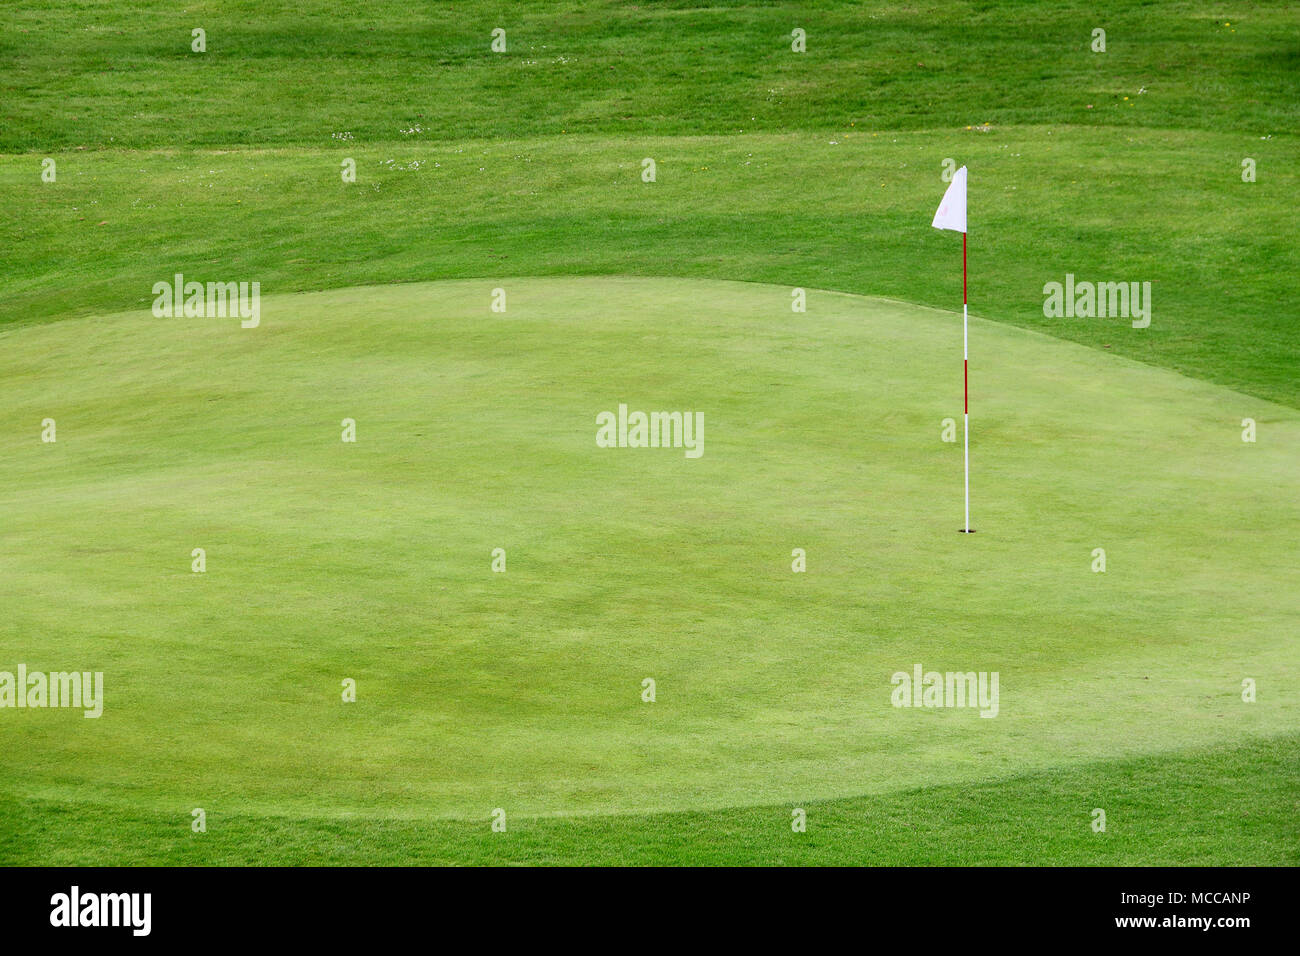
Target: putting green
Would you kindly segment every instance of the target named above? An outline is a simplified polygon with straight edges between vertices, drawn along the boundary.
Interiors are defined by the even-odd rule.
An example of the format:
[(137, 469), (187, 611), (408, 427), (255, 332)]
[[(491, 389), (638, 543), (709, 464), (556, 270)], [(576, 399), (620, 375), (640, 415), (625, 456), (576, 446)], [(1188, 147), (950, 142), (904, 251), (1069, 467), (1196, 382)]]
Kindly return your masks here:
[[(792, 314), (789, 287), (680, 279), (592, 278), (455, 281), (264, 298), (256, 330), (231, 319), (157, 319), (146, 311), (1, 331), (0, 670), (103, 670), (107, 696), (102, 719), (56, 710), (0, 710), (0, 775), (18, 795), (176, 810), (483, 819), (494, 806), (533, 816), (771, 804), (1011, 776), (1025, 771), (1293, 733), (1300, 728), (1296, 455), (1300, 412), (995, 322), (972, 319), (973, 536), (961, 535), (961, 316), (889, 301), (810, 290), (807, 314)], [(999, 713), (892, 707), (892, 673), (924, 669), (1000, 673)], [(596, 416), (623, 403), (633, 410), (702, 412), (705, 450), (596, 447)], [(40, 442), (42, 419), (56, 419), (57, 443)], [(191, 573), (192, 548), (206, 549), (206, 574)], [(1241, 701), (1244, 678), (1259, 681), (1257, 703)], [(492, 549), (506, 549), (507, 573), (492, 573)], [(794, 548), (806, 549), (807, 573), (791, 573)], [(356, 420), (356, 443), (340, 441), (342, 419)], [(489, 310), (495, 287), (506, 289), (507, 312)], [(358, 701), (340, 701), (343, 679), (357, 681)], [(1116, 322), (1115, 337), (1159, 333)], [(1258, 422), (1258, 441), (1241, 441), (1245, 417)], [(941, 441), (943, 418), (956, 420), (957, 442)], [(641, 701), (643, 678), (656, 680), (656, 703)], [(1092, 572), (1094, 548), (1106, 549), (1107, 572)]]

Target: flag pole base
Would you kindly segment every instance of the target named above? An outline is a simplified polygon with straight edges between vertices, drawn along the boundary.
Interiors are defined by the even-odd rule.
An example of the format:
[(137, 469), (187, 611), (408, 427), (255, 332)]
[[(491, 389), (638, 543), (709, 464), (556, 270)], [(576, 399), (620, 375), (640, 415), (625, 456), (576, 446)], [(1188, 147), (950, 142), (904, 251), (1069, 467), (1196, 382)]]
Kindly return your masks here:
[(971, 534), (976, 533), (976, 529), (962, 528), (964, 529), (958, 529), (959, 533), (964, 533)]

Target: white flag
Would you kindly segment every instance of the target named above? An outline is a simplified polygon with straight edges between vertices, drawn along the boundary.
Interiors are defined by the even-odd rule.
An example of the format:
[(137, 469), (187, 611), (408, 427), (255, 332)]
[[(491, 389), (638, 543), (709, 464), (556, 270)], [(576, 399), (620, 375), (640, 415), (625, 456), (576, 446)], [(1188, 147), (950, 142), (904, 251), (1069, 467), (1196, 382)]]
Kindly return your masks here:
[(936, 213), (932, 225), (936, 228), (957, 231), (966, 234), (967, 228), (966, 203), (967, 185), (967, 167), (963, 165), (956, 171)]

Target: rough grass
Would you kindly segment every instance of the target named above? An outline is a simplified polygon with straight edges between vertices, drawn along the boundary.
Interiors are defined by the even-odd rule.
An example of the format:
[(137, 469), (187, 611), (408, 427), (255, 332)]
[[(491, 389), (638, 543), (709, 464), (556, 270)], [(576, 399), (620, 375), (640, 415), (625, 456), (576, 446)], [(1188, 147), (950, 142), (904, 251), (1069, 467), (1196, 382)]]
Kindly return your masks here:
[[(344, 819), (212, 813), (205, 834), (192, 833), (189, 807), (164, 811), (0, 797), (0, 827), (5, 863), (13, 865), (479, 865), (819, 865), (1057, 865), (1096, 866), (1300, 865), (1298, 826), (1300, 747), (1290, 738), (1245, 746), (1096, 764), (976, 786), (948, 786), (844, 800), (805, 803), (806, 833), (791, 831), (793, 806), (747, 807), (708, 812), (545, 818), (508, 818), (506, 833), (491, 832), (489, 817), (474, 821), (417, 821), (366, 816)], [(1106, 810), (1105, 832), (1094, 831), (1095, 809)]]
[[(6, 9), (7, 28), (0, 37), (0, 150), (201, 146), (332, 146), (331, 134), (349, 131), (360, 144), (403, 141), (400, 131), (420, 127), (428, 140), (504, 139), (576, 133), (628, 136), (875, 129), (956, 129), (988, 122), (999, 126), (1059, 124), (1274, 134), (1297, 131), (1300, 12), (1288, 3), (1122, 2), (1103, 11), (1082, 0), (1048, 5), (1016, 2), (633, 4), (605, 0), (504, 6), (479, 0), (396, 9), (387, 4), (249, 0), (189, 3), (87, 1)], [(207, 30), (207, 53), (191, 53), (191, 30)], [(506, 53), (489, 52), (491, 30), (506, 29)], [(807, 53), (791, 53), (791, 30), (807, 31)], [(1106, 53), (1091, 52), (1092, 30), (1106, 29)]]
[[(0, 229), (0, 254), (10, 262), (0, 279), (0, 322), (13, 324), (149, 305), (153, 283), (179, 272), (193, 278), (258, 280), (264, 293), (467, 276), (586, 274), (676, 275), (750, 280), (882, 295), (949, 309), (961, 306), (960, 237), (930, 229), (944, 157), (956, 157), (971, 166), (970, 301), (974, 313), (1098, 347), (1294, 406), (1300, 405), (1300, 328), (1293, 306), (1300, 255), (1290, 237), (1290, 197), (1300, 190), (1293, 156), (1298, 139), (1215, 134), (1037, 128), (943, 133), (849, 133), (654, 139), (589, 137), (499, 142), (421, 143), (328, 150), (87, 152), (58, 157), (59, 182), (40, 183), (38, 156), (0, 157), (0, 178), (14, 214)], [(1152, 282), (1152, 326), (1133, 330), (1125, 319), (1046, 318), (1042, 286), (1069, 273), (1090, 281)], [(1259, 161), (1260, 181), (1242, 183), (1239, 159), (1248, 154)], [(344, 185), (339, 164), (345, 156), (357, 160), (358, 184)], [(658, 162), (658, 182), (640, 181), (642, 157)]]

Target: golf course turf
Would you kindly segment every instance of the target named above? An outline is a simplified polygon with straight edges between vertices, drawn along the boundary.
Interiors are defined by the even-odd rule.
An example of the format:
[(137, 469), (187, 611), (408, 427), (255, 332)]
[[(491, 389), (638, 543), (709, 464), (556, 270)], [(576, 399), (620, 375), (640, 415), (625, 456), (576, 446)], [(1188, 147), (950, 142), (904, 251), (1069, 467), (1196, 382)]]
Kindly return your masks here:
[[(1091, 763), (1281, 738), (1295, 725), (1295, 702), (1281, 693), (1242, 703), (1241, 680), (1267, 674), (1267, 685), (1299, 680), (1288, 623), (1299, 610), (1286, 555), (1300, 502), (1286, 494), (1300, 413), (1002, 323), (976, 321), (976, 539), (959, 537), (960, 443), (942, 441), (942, 419), (959, 415), (959, 322), (952, 313), (814, 289), (796, 318), (787, 287), (684, 279), (514, 278), (413, 284), (264, 298), (257, 329), (226, 319), (157, 319), (149, 312), (69, 320), (15, 330), (8, 352), (43, 357), (41, 364), (6, 365), (0, 400), (18, 422), (58, 420), (56, 444), (11, 440), (4, 573), (12, 608), (0, 631), (11, 657), (31, 632), (45, 636), (25, 657), (29, 670), (58, 670), (70, 658), (109, 675), (105, 717), (35, 710), (11, 714), (2, 772), (26, 797), (174, 813), (183, 830), (192, 807), (213, 815), (297, 814), (312, 822), (483, 821), (498, 807), (522, 830), (535, 818), (768, 807), (781, 818), (807, 803), (1070, 771)], [(702, 450), (596, 447), (596, 415), (619, 406), (703, 413)], [(894, 708), (891, 674), (928, 670), (1000, 673), (999, 712)], [(1241, 443), (1239, 421), (1248, 412), (1267, 422), (1272, 442)], [(206, 550), (206, 572), (191, 573), (192, 548)], [(493, 548), (505, 549), (506, 573), (491, 571)], [(345, 678), (357, 681), (357, 702), (341, 702)], [(1096, 547), (1107, 551), (1107, 573), (1092, 572)], [(491, 311), (493, 288), (505, 290), (506, 312)], [(808, 571), (792, 572), (793, 549), (804, 549)], [(343, 419), (356, 422), (356, 443), (341, 441)], [(642, 701), (644, 678), (656, 681), (655, 703)]]
[[(15, 8), (0, 45), (0, 431), (0, 670), (104, 672), (103, 716), (67, 709), (0, 709), (0, 864), (1296, 864), (1300, 862), (1300, 345), (1295, 224), (1300, 12), (1281, 4), (1122, 3), (1100, 21), (1087, 4), (538, 5), (510, 17), (482, 2), (415, 12), (383, 4), (154, 3)], [(961, 237), (929, 228), (950, 159), (970, 167), (971, 537), (962, 526)], [(1151, 283), (1151, 323), (1045, 315), (1044, 286), (1067, 279)], [(259, 281), (260, 318), (155, 316), (155, 283)], [(699, 449), (600, 447), (598, 416), (621, 409), (702, 416)], [(996, 716), (975, 707), (896, 707), (895, 675), (923, 671), (998, 674)], [(792, 28), (808, 30), (808, 53), (790, 51)], [(1108, 52), (1089, 50), (1091, 30), (1106, 27)], [(489, 51), (493, 27), (507, 29), (507, 51)], [(191, 28), (206, 28), (207, 52), (191, 51)]]

